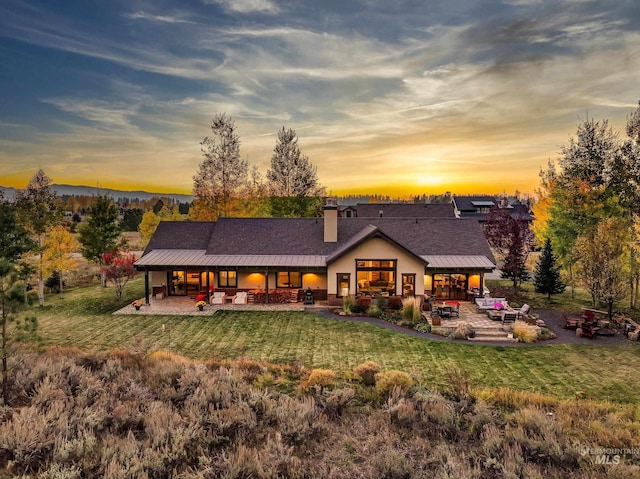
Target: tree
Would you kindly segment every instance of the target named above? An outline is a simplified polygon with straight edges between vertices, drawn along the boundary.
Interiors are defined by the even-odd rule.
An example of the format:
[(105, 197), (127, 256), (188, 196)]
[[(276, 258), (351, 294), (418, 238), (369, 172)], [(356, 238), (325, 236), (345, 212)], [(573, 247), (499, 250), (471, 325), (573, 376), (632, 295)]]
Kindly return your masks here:
[(597, 300), (606, 304), (608, 309), (609, 317), (611, 317), (614, 303), (624, 297), (627, 291), (628, 262), (627, 253), (627, 244), (629, 232), (625, 221), (618, 218), (606, 218), (597, 226), (596, 230), (587, 235), (580, 237), (575, 244), (579, 257), (578, 276), (591, 295), (594, 307)]
[(121, 221), (120, 226), (121, 231), (138, 231), (138, 228), (142, 220), (143, 214), (143, 210), (139, 208), (131, 208), (125, 210), (124, 215)]
[(75, 268), (76, 263), (72, 256), (80, 247), (79, 243), (71, 233), (67, 229), (62, 226), (57, 226), (49, 231), (45, 239), (44, 248), (43, 259), (45, 266), (45, 274), (49, 275), (55, 272), (59, 272), (59, 293), (63, 294), (64, 286), (63, 276), (71, 271)]
[(134, 254), (126, 250), (116, 250), (103, 254), (103, 268), (106, 278), (114, 284), (117, 300), (121, 299), (124, 288), (130, 279), (134, 277), (136, 272), (134, 265), (136, 259)]
[(215, 217), (227, 217), (231, 215), (234, 200), (238, 193), (247, 182), (248, 170), (248, 160), (240, 158), (239, 147), (240, 143), (234, 121), (223, 113), (215, 115), (211, 122), (212, 135), (204, 138), (200, 145), (204, 160), (200, 163), (198, 173), (193, 177), (194, 181), (193, 192), (199, 206), (213, 211)]
[(148, 242), (151, 238), (161, 220), (152, 210), (147, 210), (144, 214), (138, 229), (143, 239)]
[[(104, 195), (98, 195), (89, 209), (89, 216), (86, 222), (79, 227), (79, 241), (82, 246), (81, 251), (83, 256), (88, 260), (97, 264), (102, 269), (103, 254), (116, 246), (120, 233), (120, 228), (118, 224), (119, 217), (118, 208), (112, 200)], [(106, 278), (101, 274), (101, 282), (103, 287), (106, 287)]]
[(317, 169), (309, 160), (307, 156), (301, 154), (298, 143), (297, 133), (291, 129), (286, 130), (284, 126), (278, 133), (278, 137), (271, 160), (271, 167), (267, 173), (268, 186), (271, 197), (271, 216), (288, 217), (315, 216), (318, 199), (324, 189), (319, 186), (317, 175)]
[(484, 234), (491, 247), (496, 251), (503, 262), (501, 269), (513, 282), (514, 292), (522, 280), (527, 279), (524, 275), (526, 272), (525, 265), (532, 241), (531, 233), (526, 220), (511, 217), (509, 209), (495, 206), (491, 210), (483, 226)]
[(539, 260), (536, 266), (534, 280), (535, 292), (543, 294), (547, 294), (549, 300), (553, 294), (558, 294), (563, 293), (566, 287), (561, 278), (560, 269), (553, 251), (551, 240), (547, 238)]
[(35, 248), (36, 244), (29, 233), (17, 219), (15, 208), (0, 196), (0, 259), (4, 259), (11, 264), (15, 264), (23, 254)]
[(44, 306), (44, 280), (43, 247), (44, 236), (47, 230), (59, 222), (62, 217), (61, 211), (56, 208), (56, 194), (51, 189), (51, 180), (40, 168), (30, 181), (24, 190), (19, 190), (16, 195), (16, 202), (21, 220), (26, 228), (37, 240), (37, 246), (36, 250), (39, 256), (39, 260), (37, 268), (38, 276), (38, 297), (40, 307)]

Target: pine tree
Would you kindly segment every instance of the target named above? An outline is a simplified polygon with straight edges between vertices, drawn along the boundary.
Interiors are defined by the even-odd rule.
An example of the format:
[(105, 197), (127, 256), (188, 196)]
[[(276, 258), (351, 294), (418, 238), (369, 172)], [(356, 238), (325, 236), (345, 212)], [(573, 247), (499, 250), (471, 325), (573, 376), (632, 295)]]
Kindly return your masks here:
[(564, 292), (566, 285), (562, 282), (559, 268), (556, 263), (556, 258), (553, 253), (553, 249), (549, 238), (547, 238), (540, 258), (536, 266), (534, 281), (535, 291), (543, 294), (547, 294), (550, 300), (552, 294), (559, 294)]

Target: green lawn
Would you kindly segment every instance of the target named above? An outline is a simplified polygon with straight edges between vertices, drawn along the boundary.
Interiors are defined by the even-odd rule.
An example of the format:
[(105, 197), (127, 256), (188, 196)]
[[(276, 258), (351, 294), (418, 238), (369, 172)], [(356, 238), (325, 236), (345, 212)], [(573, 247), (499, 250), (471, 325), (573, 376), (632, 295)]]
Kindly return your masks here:
[(377, 361), (384, 368), (417, 372), (426, 386), (445, 386), (444, 365), (450, 362), (469, 372), (474, 386), (482, 388), (508, 388), (569, 398), (580, 392), (588, 398), (618, 402), (635, 402), (640, 385), (640, 348), (633, 344), (615, 348), (575, 345), (515, 347), (485, 346), (419, 339), (374, 326), (298, 312), (220, 312), (212, 316), (154, 316), (132, 315), (115, 316), (110, 313), (133, 298), (142, 297), (142, 281), (138, 279), (126, 287), (126, 297), (120, 305), (116, 303), (112, 289), (104, 290), (98, 286), (79, 288), (66, 292), (63, 299), (53, 296), (47, 297), (47, 307), (37, 312), (41, 333), (46, 343), (90, 349), (103, 349), (126, 346), (141, 340), (154, 349), (169, 350), (196, 359), (245, 357), (277, 363), (300, 361), (306, 368), (329, 368), (339, 372), (348, 372), (355, 366), (367, 360)]

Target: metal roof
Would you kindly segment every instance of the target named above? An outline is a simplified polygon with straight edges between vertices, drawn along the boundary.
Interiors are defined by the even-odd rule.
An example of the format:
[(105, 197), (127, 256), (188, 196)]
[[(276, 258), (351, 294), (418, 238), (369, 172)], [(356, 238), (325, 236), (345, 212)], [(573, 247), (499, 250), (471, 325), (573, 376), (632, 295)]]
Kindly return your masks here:
[(326, 256), (316, 255), (207, 255), (205, 250), (179, 250), (157, 249), (148, 253), (135, 262), (135, 266), (139, 267), (152, 266), (217, 267), (241, 267), (245, 266), (254, 267), (326, 267)]
[(428, 262), (428, 269), (447, 268), (447, 269), (460, 268), (470, 268), (495, 269), (496, 265), (485, 256), (479, 255), (423, 255), (425, 256), (420, 256)]

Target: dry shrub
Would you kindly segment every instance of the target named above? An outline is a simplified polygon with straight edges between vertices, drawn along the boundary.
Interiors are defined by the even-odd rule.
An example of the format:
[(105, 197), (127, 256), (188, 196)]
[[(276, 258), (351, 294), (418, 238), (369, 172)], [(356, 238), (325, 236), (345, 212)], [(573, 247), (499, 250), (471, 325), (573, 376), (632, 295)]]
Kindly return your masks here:
[(326, 394), (316, 396), (316, 402), (327, 416), (334, 419), (342, 416), (348, 404), (352, 402), (355, 397), (355, 391), (351, 388), (342, 388), (327, 392)]
[(534, 393), (522, 391), (513, 390), (505, 388), (500, 388), (493, 390), (483, 390), (478, 392), (477, 396), (490, 404), (498, 407), (503, 410), (512, 411), (528, 406), (534, 406), (551, 410), (555, 409), (560, 403), (556, 398), (538, 393)]
[(447, 364), (445, 367), (445, 374), (448, 380), (449, 386), (449, 392), (454, 400), (459, 401), (468, 400), (472, 397), (471, 393), (469, 373), (451, 364)]
[(274, 419), (282, 436), (286, 444), (293, 446), (300, 447), (305, 444), (312, 443), (318, 440), (328, 432), (327, 419), (317, 406), (313, 397), (304, 397), (297, 400), (284, 396), (274, 405), (266, 419)]
[(151, 353), (147, 356), (147, 362), (152, 363), (174, 362), (182, 364), (192, 364), (192, 360), (178, 354), (159, 350), (161, 351), (155, 351)]
[(513, 334), (516, 339), (525, 343), (532, 343), (538, 340), (538, 327), (530, 325), (524, 321), (516, 320), (513, 327)]
[(405, 392), (413, 386), (414, 382), (410, 375), (404, 372), (394, 370), (377, 373), (375, 376), (375, 389), (378, 394), (384, 395), (388, 395), (396, 388)]
[(321, 389), (332, 387), (335, 383), (337, 377), (335, 372), (331, 370), (325, 369), (313, 369), (310, 373), (308, 378), (306, 382), (306, 387), (309, 388), (317, 387)]
[(455, 339), (466, 339), (474, 334), (474, 331), (471, 325), (463, 321), (458, 324), (453, 334)]
[(372, 386), (375, 384), (375, 377), (381, 370), (381, 366), (373, 361), (367, 361), (359, 365), (354, 368), (354, 374), (360, 378), (360, 379), (365, 385)]

